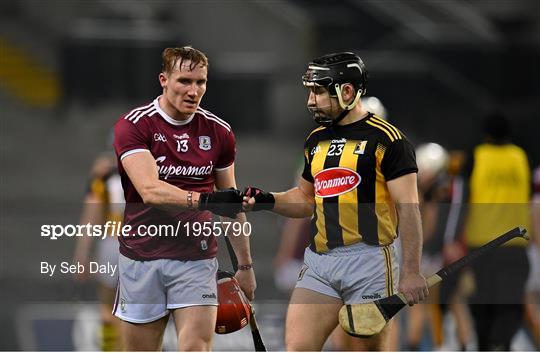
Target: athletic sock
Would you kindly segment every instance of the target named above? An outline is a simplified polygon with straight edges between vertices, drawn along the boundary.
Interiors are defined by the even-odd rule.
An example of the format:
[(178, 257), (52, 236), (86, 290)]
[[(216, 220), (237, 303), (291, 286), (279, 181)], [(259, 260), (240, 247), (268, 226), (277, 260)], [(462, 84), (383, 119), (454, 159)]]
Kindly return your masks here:
[(101, 351), (117, 351), (118, 349), (117, 347), (118, 333), (114, 325), (109, 323), (103, 323), (101, 327)]

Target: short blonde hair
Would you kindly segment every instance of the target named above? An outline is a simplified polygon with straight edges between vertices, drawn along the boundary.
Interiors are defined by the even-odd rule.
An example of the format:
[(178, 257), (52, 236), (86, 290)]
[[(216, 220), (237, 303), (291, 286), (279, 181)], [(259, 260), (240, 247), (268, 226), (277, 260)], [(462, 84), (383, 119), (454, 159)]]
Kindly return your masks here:
[(190, 46), (183, 46), (185, 47), (165, 48), (162, 53), (162, 72), (168, 74), (172, 73), (175, 69), (177, 67), (177, 63), (179, 63), (178, 68), (182, 67), (184, 61), (190, 61), (189, 70), (192, 70), (199, 65), (206, 67), (209, 65), (207, 56), (202, 52)]

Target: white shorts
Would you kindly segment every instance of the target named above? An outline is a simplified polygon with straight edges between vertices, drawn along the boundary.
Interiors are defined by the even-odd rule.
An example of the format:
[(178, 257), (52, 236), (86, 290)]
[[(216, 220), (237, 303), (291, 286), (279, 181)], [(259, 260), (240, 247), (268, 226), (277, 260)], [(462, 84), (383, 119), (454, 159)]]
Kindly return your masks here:
[[(118, 266), (119, 248), (119, 244), (118, 240), (114, 237), (106, 237), (108, 238), (98, 240), (97, 253), (97, 262), (100, 264), (109, 264), (114, 266)], [(109, 288), (114, 290), (117, 286), (118, 282), (118, 271), (116, 271), (112, 277), (109, 273), (99, 273), (98, 277), (98, 281), (105, 286)]]
[(119, 280), (117, 294), (114, 307), (113, 314), (125, 321), (133, 323), (149, 323), (168, 315), (170, 309), (177, 309), (191, 306), (208, 305), (217, 306), (217, 285), (216, 276), (218, 268), (217, 258), (192, 261), (183, 261), (167, 259), (163, 259), (148, 261), (139, 261), (130, 259), (120, 254), (119, 261)]
[(341, 299), (346, 304), (355, 304), (369, 302), (392, 295), (396, 293), (399, 274), (394, 245), (382, 247), (373, 246), (362, 243), (358, 243), (345, 247), (335, 248), (324, 254), (318, 254), (307, 248), (305, 252), (304, 265), (300, 272), (296, 287), (309, 289), (325, 295)]

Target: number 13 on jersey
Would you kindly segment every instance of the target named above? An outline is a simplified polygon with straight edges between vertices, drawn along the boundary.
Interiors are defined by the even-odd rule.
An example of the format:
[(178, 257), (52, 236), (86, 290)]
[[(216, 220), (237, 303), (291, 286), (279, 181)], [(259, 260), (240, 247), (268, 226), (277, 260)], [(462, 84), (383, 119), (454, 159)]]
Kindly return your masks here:
[(187, 139), (184, 139), (180, 140), (176, 140), (177, 142), (177, 150), (178, 152), (182, 152), (184, 153), (188, 151), (188, 141)]

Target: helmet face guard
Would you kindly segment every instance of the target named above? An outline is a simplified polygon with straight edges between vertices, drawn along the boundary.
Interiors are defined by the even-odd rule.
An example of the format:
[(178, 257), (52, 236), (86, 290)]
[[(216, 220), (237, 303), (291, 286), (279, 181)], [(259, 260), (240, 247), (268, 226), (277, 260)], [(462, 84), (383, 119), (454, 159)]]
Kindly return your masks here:
[[(337, 118), (316, 116), (313, 111), (310, 111), (315, 121), (324, 126), (330, 126), (342, 120), (357, 104), (361, 96), (366, 93), (367, 72), (361, 58), (356, 54), (348, 52), (329, 54), (315, 59), (308, 64), (308, 68), (306, 72), (302, 77), (303, 85), (308, 88), (315, 87), (323, 87), (327, 89), (331, 97), (337, 98), (340, 106), (343, 110)], [(356, 95), (354, 99), (351, 103), (347, 104), (343, 101), (342, 92), (342, 86), (347, 83), (352, 84), (356, 91)]]
[(218, 291), (218, 309), (215, 332), (219, 334), (226, 334), (234, 332), (241, 329), (249, 323), (251, 312), (251, 304), (241, 289), (237, 281), (232, 274), (224, 271), (218, 271), (217, 281)]

